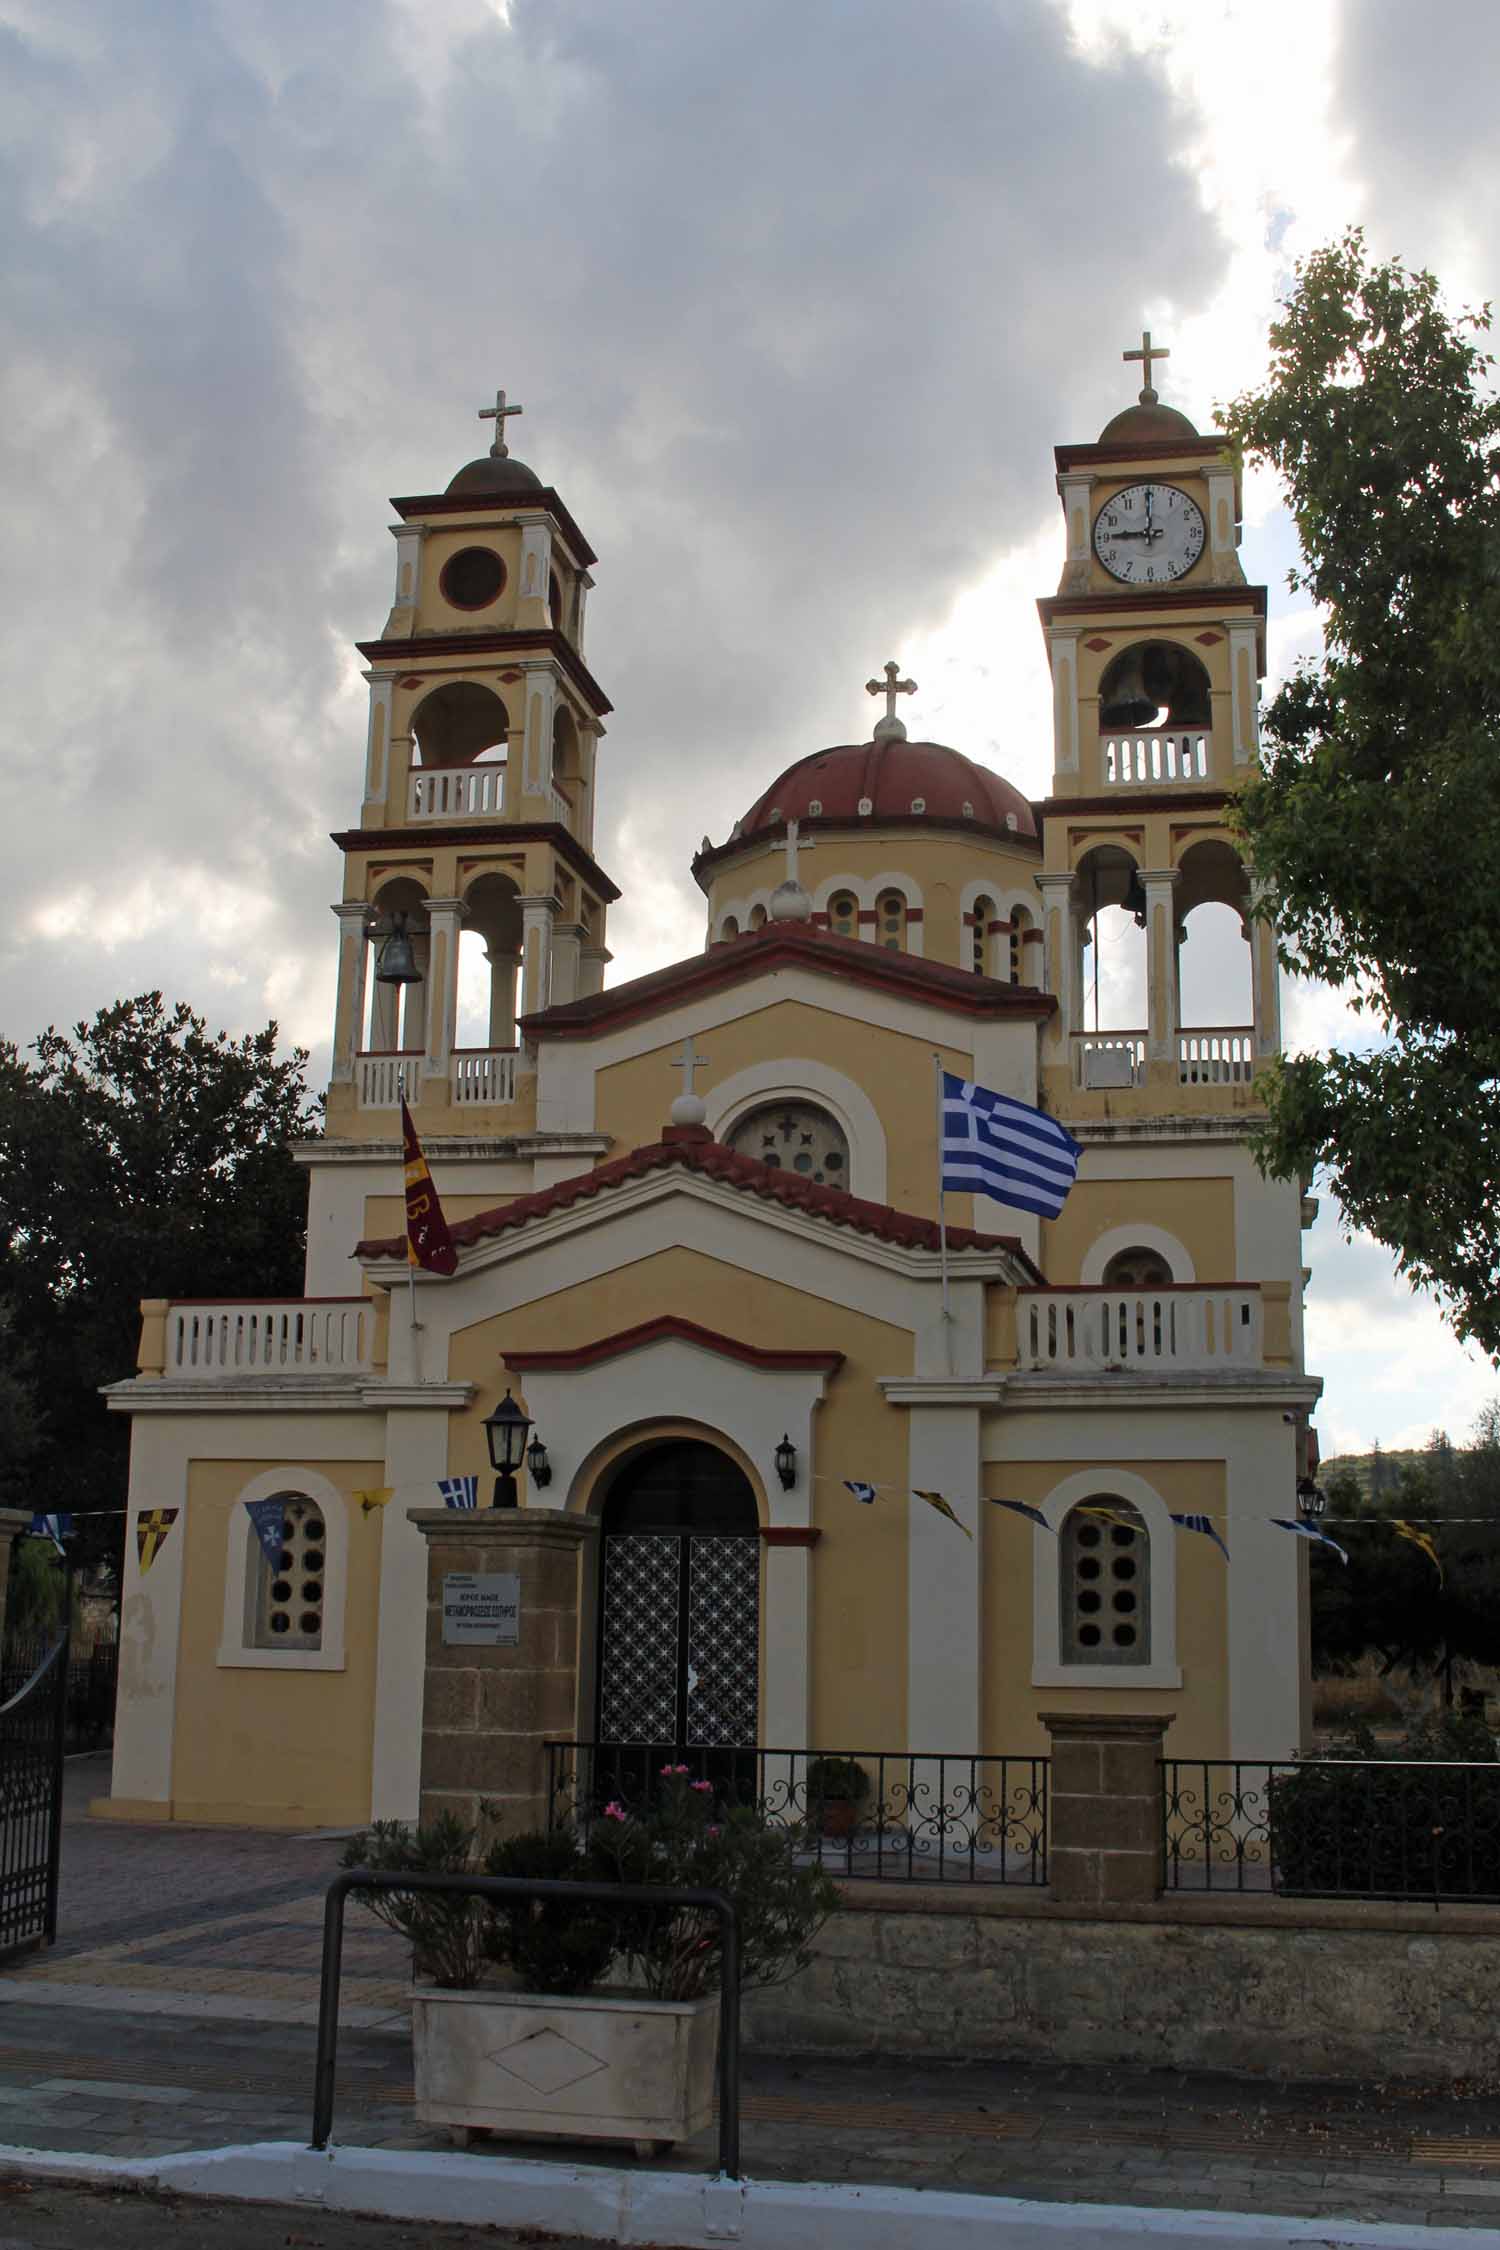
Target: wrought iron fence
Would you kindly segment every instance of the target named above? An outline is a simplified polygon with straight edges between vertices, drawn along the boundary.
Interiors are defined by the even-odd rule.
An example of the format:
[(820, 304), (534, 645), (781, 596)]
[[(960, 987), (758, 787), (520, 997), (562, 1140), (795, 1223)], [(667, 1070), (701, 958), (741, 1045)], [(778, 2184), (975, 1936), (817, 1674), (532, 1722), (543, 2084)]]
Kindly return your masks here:
[(0, 1700), (0, 1958), (24, 1945), (55, 1940), (61, 1819), (65, 1697), (65, 1641), (60, 1639), (16, 1692)]
[[(114, 1721), (119, 1652), (116, 1642), (100, 1642), (87, 1649), (72, 1648), (67, 1661), (65, 1693), (65, 1748), (69, 1752), (97, 1748)], [(8, 1642), (0, 1659), (0, 1703), (14, 1695), (50, 1651), (47, 1642), (40, 1641)]]
[(836, 1876), (928, 1882), (950, 1880), (1043, 1886), (1047, 1881), (1048, 1758), (1044, 1756), (966, 1756), (942, 1753), (786, 1750), (752, 1746), (698, 1746), (550, 1741), (546, 1744), (549, 1826), (573, 1823), (582, 1834), (610, 1802), (641, 1803), (659, 1787), (664, 1767), (687, 1767), (693, 1780), (710, 1780), (722, 1805), (755, 1804), (769, 1820), (800, 1831), (799, 1850)]
[(1164, 1880), (1169, 1891), (1267, 1891), (1285, 1895), (1500, 1900), (1500, 1764), (1424, 1761), (1307, 1759), (1282, 1762), (1176, 1760), (1163, 1762)]

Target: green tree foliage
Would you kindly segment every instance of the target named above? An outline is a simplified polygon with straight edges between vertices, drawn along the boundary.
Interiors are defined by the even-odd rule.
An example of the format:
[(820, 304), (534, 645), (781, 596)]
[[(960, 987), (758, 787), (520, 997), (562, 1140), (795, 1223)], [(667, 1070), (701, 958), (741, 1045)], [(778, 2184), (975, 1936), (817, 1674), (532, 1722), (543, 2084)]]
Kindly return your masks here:
[[(23, 1504), (78, 1512), (124, 1504), (128, 1425), (105, 1411), (98, 1388), (134, 1371), (141, 1297), (296, 1295), (302, 1286), (306, 1191), (286, 1144), (320, 1130), (304, 1084), (305, 1051), (279, 1058), (277, 1025), (238, 1039), (209, 1033), (203, 1018), (152, 993), (116, 1003), (66, 1035), (51, 1028), (26, 1051), (0, 1041), (0, 1309), (24, 1348), (32, 1420), (29, 1456), (10, 1493)], [(83, 1559), (119, 1552), (119, 1523), (78, 1524)]]
[(1298, 530), (1304, 565), (1291, 581), (1319, 606), (1326, 653), (1287, 682), (1265, 715), (1265, 769), (1243, 789), (1237, 812), (1248, 860), (1274, 893), (1286, 967), (1351, 990), (1370, 1025), (1369, 1050), (1287, 1058), (1262, 1081), (1269, 1115), (1257, 1154), (1277, 1177), (1309, 1176), (1322, 1164), (1349, 1221), (1391, 1246), (1412, 1283), (1434, 1288), (1457, 1329), (1500, 1357), (1500, 587), (1500, 406), (1489, 383), (1488, 312), (1447, 314), (1431, 275), (1370, 261), (1358, 231), (1302, 262), (1272, 337), (1270, 377), (1226, 412), (1225, 427), (1240, 447), (1280, 472)]

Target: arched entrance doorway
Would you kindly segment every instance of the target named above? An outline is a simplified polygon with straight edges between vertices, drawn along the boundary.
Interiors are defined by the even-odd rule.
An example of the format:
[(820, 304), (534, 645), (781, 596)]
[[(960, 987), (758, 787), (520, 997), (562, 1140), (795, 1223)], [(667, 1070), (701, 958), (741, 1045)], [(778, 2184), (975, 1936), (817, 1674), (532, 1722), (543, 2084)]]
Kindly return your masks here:
[(631, 1458), (615, 1476), (602, 1509), (596, 1739), (624, 1783), (641, 1789), (663, 1762), (685, 1762), (712, 1779), (731, 1763), (715, 1753), (756, 1743), (758, 1714), (760, 1551), (757, 1507), (749, 1480), (730, 1458), (707, 1442), (683, 1439), (664, 1442)]

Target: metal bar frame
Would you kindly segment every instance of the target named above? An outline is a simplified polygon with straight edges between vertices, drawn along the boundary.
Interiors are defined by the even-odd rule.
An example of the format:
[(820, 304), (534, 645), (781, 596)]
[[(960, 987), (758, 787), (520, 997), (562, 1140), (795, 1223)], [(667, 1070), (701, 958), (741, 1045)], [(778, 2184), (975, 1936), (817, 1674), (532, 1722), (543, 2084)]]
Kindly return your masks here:
[(709, 1889), (453, 1874), (393, 1874), (355, 1868), (339, 1873), (328, 1886), (324, 1913), (311, 2149), (322, 2152), (332, 2136), (345, 1905), (351, 1892), (434, 1893), (518, 1901), (533, 1899), (711, 1911), (718, 1916), (722, 1933), (719, 2066), (719, 2164), (722, 2177), (740, 2179), (740, 2021), (739, 1932), (734, 1904), (724, 1893)]

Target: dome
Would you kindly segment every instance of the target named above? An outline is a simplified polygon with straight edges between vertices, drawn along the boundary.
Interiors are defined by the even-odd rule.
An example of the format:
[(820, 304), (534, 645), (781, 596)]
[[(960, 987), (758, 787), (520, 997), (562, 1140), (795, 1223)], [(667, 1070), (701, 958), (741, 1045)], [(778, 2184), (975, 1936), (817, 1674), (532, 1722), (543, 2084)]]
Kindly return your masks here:
[(1037, 832), (1031, 805), (1009, 782), (950, 748), (931, 742), (887, 739), (825, 749), (792, 764), (762, 795), (737, 825), (735, 840), (791, 820), (832, 820), (856, 825), (861, 818), (966, 820), (1033, 839)]
[(1102, 445), (1113, 443), (1137, 443), (1154, 440), (1186, 439), (1195, 441), (1200, 435), (1186, 415), (1153, 399), (1149, 402), (1144, 399), (1118, 413), (1105, 425), (1098, 442)]
[(473, 460), (458, 471), (446, 488), (447, 494), (470, 494), (495, 498), (516, 497), (538, 493), (544, 489), (539, 478), (528, 466), (510, 456), (485, 455)]

